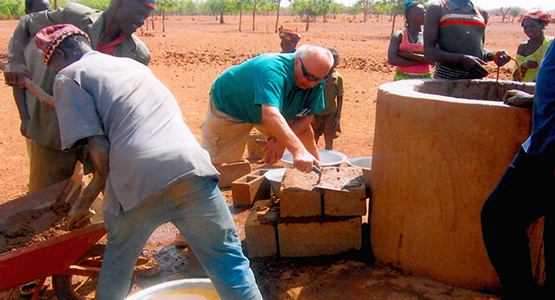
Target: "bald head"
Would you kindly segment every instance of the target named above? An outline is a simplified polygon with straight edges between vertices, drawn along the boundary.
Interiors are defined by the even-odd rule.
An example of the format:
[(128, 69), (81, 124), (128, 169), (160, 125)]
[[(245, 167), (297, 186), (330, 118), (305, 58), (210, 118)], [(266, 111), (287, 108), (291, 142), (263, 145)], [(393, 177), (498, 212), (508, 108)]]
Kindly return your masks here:
[(322, 47), (309, 45), (305, 44), (297, 49), (294, 55), (295, 59), (295, 82), (298, 87), (304, 89), (312, 87), (325, 80), (334, 62), (332, 54), (329, 50)]

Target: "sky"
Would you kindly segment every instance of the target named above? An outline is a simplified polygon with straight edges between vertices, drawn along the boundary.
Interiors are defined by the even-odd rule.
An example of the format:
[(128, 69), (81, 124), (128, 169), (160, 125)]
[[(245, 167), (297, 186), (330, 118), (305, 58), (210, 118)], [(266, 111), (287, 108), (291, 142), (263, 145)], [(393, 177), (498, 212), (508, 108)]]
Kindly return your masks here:
[[(472, 0), (473, 3), (481, 8), (486, 9), (491, 9), (503, 7), (516, 6), (523, 8), (527, 10), (536, 9), (541, 9), (547, 11), (555, 10), (555, 0), (492, 0)], [(347, 6), (350, 6), (357, 1), (355, 0), (335, 0), (338, 2), (343, 4)], [(430, 0), (427, 2), (431, 3), (436, 0)]]

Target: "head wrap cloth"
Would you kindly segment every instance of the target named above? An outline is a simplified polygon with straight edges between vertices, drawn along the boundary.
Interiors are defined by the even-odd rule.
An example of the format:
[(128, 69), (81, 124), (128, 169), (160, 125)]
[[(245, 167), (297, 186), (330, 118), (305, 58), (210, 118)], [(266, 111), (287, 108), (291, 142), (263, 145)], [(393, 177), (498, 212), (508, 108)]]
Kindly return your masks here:
[(296, 30), (295, 30), (284, 28), (281, 26), (278, 31), (279, 31), (279, 35), (281, 39), (284, 39), (289, 41), (296, 42), (300, 40), (301, 36)]
[(156, 9), (156, 4), (157, 0), (139, 0), (139, 2), (143, 3), (145, 5), (150, 7), (154, 9)]
[(529, 11), (524, 14), (522, 20), (523, 21), (527, 19), (533, 19), (542, 21), (545, 24), (543, 25), (548, 25), (550, 22), (551, 21), (549, 15), (540, 10), (535, 10), (537, 11)]
[(35, 42), (36, 46), (44, 52), (44, 63), (48, 66), (49, 61), (56, 48), (59, 46), (64, 39), (74, 34), (79, 34), (85, 36), (90, 42), (90, 38), (85, 32), (78, 28), (74, 25), (70, 24), (58, 24), (50, 26), (41, 29), (35, 36)]

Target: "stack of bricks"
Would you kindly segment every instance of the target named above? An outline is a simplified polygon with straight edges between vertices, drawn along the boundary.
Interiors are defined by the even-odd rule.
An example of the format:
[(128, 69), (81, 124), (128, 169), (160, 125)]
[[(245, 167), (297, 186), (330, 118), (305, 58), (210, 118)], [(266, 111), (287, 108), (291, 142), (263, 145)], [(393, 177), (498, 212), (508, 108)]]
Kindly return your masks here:
[[(366, 189), (362, 169), (355, 167), (340, 168), (331, 167), (323, 169), (322, 176), (319, 183), (317, 173), (304, 173), (292, 168), (286, 170), (280, 191), (281, 196), (278, 202), (268, 200), (255, 202), (246, 223), (246, 229), (248, 253), (250, 257), (272, 256), (278, 254), (284, 257), (305, 257), (337, 254), (351, 250), (360, 250), (362, 243), (362, 235), (361, 230), (362, 218), (367, 212)], [(321, 188), (317, 186), (331, 187), (333, 189)]]

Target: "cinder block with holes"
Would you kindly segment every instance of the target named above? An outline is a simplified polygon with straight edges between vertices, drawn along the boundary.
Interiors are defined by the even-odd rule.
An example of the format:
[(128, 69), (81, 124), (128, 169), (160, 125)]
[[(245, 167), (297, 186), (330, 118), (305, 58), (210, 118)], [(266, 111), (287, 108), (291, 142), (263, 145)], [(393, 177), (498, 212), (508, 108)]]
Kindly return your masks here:
[(278, 229), (280, 255), (284, 257), (305, 257), (327, 255), (333, 255), (348, 251), (353, 249), (360, 250), (362, 244), (361, 225), (361, 217), (356, 217), (352, 218), (338, 218), (332, 221), (302, 223), (298, 222), (284, 223), (279, 223), (277, 227)]
[(313, 172), (309, 173), (305, 173), (293, 168), (288, 168), (285, 172), (280, 191), (280, 217), (302, 217), (319, 216), (322, 214), (321, 191), (312, 189), (318, 178), (317, 174)]
[(247, 249), (249, 257), (260, 257), (273, 256), (278, 254), (277, 241), (277, 234), (276, 225), (279, 215), (278, 206), (272, 206), (271, 200), (259, 200), (254, 203), (245, 224)]
[(256, 200), (269, 199), (271, 194), (271, 189), (270, 182), (263, 175), (269, 170), (265, 169), (261, 169), (252, 172), (232, 182), (231, 185), (233, 204), (239, 206), (251, 206)]
[(229, 163), (225, 163), (221, 165), (218, 169), (220, 175), (220, 179), (218, 185), (221, 188), (226, 188), (230, 187), (232, 182), (237, 179), (251, 172), (250, 165), (248, 161), (243, 159), (243, 160), (237, 162)]

